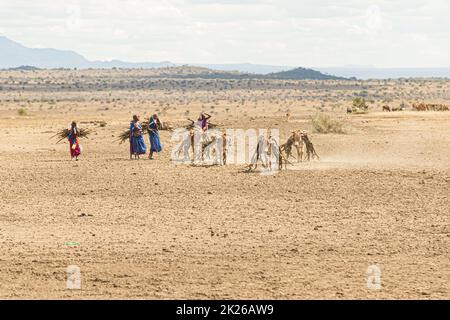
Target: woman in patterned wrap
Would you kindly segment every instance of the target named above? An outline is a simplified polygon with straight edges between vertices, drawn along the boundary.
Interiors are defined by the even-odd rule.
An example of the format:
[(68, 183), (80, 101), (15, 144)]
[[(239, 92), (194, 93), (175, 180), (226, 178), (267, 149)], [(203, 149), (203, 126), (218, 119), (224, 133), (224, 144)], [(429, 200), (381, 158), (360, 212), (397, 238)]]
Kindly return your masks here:
[(133, 116), (133, 121), (131, 121), (130, 126), (130, 138), (129, 136), (130, 144), (130, 160), (134, 154), (135, 159), (139, 159), (139, 156), (146, 153), (146, 145), (143, 137), (142, 126), (140, 122), (139, 123), (139, 118), (138, 114)]
[(161, 129), (161, 123), (157, 114), (154, 114), (150, 117), (149, 122), (148, 130), (150, 145), (150, 150), (149, 159), (152, 160), (153, 158), (153, 153), (157, 151), (157, 153), (162, 151), (162, 145), (160, 140), (159, 131), (160, 127)]

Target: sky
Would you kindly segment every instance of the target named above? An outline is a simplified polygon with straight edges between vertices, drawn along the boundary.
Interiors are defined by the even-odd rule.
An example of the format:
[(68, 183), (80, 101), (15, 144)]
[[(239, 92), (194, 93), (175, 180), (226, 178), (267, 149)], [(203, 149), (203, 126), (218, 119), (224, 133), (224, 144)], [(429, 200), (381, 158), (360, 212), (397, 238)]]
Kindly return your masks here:
[(0, 34), (29, 47), (48, 47), (76, 51), (90, 60), (106, 60), (117, 59), (133, 62), (149, 62), (168, 61), (179, 63), (252, 63), (276, 65), (314, 67), (356, 66), (397, 67), (450, 67), (450, 0), (240, 0), (68, 0), (64, 1), (44, 0), (0, 0)]

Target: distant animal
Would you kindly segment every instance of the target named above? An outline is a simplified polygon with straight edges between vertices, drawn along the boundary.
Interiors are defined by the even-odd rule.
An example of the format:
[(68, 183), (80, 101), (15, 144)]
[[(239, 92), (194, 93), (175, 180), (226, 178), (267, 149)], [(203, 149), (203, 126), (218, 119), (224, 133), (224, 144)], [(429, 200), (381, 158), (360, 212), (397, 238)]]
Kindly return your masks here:
[(286, 117), (287, 121), (290, 121), (291, 117), (292, 116), (290, 111), (289, 110), (286, 114)]
[(382, 108), (382, 111), (385, 112), (391, 112), (392, 111), (390, 107), (388, 105), (384, 105)]
[(349, 114), (353, 113), (353, 109), (351, 107), (347, 107), (347, 114)]
[(393, 107), (392, 110), (394, 112), (403, 111), (403, 107), (401, 106), (397, 106), (399, 107)]
[(421, 103), (419, 104), (413, 104), (413, 110), (420, 111), (449, 111), (449, 107), (445, 105), (441, 104), (429, 104)]

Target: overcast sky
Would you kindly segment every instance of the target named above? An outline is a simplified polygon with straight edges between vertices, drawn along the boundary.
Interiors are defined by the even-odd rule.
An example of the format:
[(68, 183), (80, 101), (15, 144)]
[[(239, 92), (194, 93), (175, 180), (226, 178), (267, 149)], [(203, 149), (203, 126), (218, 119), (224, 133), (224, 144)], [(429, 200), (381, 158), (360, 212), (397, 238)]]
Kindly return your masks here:
[(383, 1), (351, 0), (162, 0), (80, 0), (76, 1), (34, 0), (0, 0), (0, 34), (30, 47), (49, 47), (74, 50), (91, 60), (119, 59), (129, 61), (169, 61), (183, 63), (231, 63), (246, 62), (277, 65), (321, 67), (352, 65), (369, 65), (381, 67), (450, 67), (450, 0), (387, 0)]

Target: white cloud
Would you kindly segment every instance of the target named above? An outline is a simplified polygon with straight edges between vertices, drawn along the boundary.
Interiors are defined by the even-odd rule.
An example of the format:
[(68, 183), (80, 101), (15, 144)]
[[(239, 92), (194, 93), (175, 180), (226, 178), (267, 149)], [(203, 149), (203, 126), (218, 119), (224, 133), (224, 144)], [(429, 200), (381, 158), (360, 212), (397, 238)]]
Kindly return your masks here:
[(353, 64), (387, 66), (449, 66), (450, 44), (450, 22), (447, 17), (450, 7), (450, 2), (445, 0), (370, 0), (165, 0), (128, 0), (75, 0), (62, 2), (46, 0), (0, 0), (0, 33), (28, 46), (43, 46), (74, 50), (93, 60), (114, 58), (131, 61), (153, 61), (170, 60), (175, 62), (218, 63), (245, 62), (285, 65), (326, 66)]

